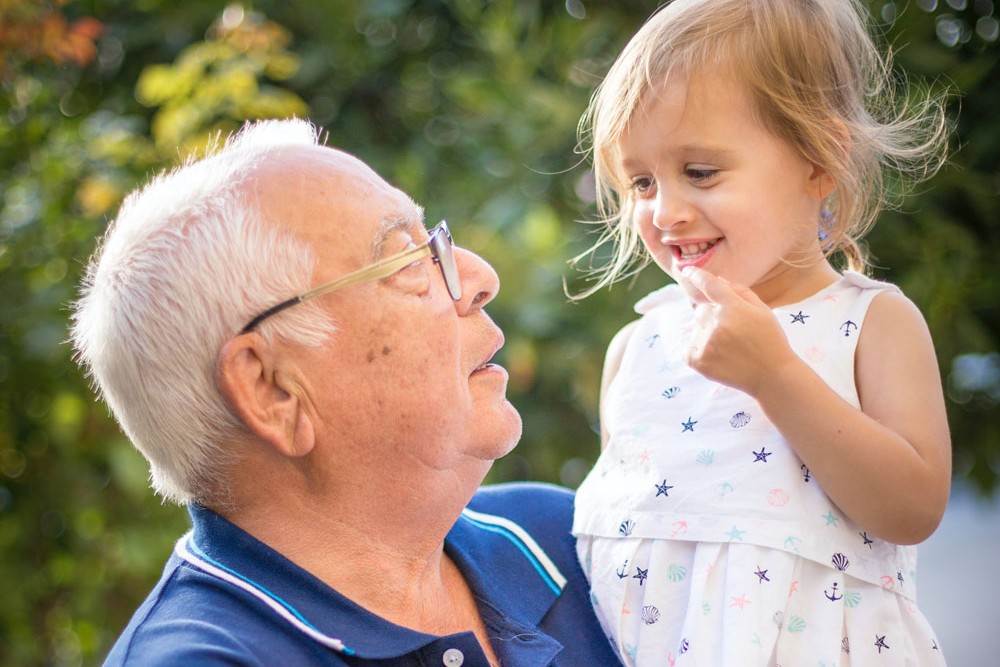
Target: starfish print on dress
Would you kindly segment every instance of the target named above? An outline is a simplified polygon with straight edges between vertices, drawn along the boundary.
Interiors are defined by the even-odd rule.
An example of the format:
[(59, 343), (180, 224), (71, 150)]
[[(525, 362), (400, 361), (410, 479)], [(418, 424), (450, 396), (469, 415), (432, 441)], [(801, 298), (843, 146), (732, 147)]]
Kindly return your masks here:
[(644, 582), (648, 576), (648, 567), (646, 570), (636, 567), (637, 573), (632, 577), (639, 580), (640, 587), (644, 584)]
[(766, 452), (764, 446), (759, 452), (753, 451), (755, 458), (754, 462), (762, 462), (767, 463), (767, 457), (774, 454), (770, 452)]
[(833, 514), (830, 510), (826, 515), (819, 515), (826, 520), (826, 526), (838, 526), (839, 517)]
[(757, 569), (754, 573), (759, 579), (759, 583), (766, 581), (771, 582), (767, 574), (768, 570), (760, 568), (759, 564)]
[(681, 433), (689, 431), (693, 432), (694, 430), (693, 426), (699, 422), (693, 419), (689, 416), (688, 420), (682, 424), (683, 429)]
[(886, 635), (880, 636), (876, 635), (875, 645), (878, 649), (878, 652), (881, 653), (881, 650), (884, 648), (888, 650), (890, 647), (885, 643)]
[(743, 534), (749, 531), (742, 529), (744, 530), (739, 529), (734, 525), (728, 533), (728, 537), (730, 541), (736, 541), (734, 540), (744, 541)]
[(655, 497), (659, 497), (661, 495), (669, 497), (668, 491), (674, 487), (667, 484), (665, 478), (661, 484), (653, 484), (657, 488), (657, 492)]
[(791, 323), (796, 323), (796, 322), (800, 323), (805, 324), (805, 319), (809, 317), (809, 315), (805, 315), (801, 310), (796, 314), (791, 314), (791, 319), (792, 317)]
[(732, 597), (732, 602), (729, 607), (737, 607), (742, 611), (747, 604), (751, 604), (751, 601), (747, 599), (745, 592), (744, 594), (739, 597)]
[(873, 540), (867, 536), (866, 532), (862, 532), (858, 534), (863, 538), (863, 545), (869, 547), (869, 549), (872, 549)]

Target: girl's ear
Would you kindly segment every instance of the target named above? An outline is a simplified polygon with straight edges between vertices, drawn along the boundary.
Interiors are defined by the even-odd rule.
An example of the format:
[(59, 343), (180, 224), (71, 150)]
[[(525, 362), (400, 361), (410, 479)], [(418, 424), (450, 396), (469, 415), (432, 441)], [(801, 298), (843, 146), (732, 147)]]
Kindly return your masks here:
[[(813, 169), (810, 179), (811, 194), (821, 201), (833, 193), (836, 188), (836, 184), (829, 172), (828, 168), (813, 163)], [(851, 149), (851, 139), (850, 134), (844, 122), (838, 119), (830, 119), (827, 124), (831, 132), (831, 136), (836, 142), (837, 159), (846, 165)]]
[(818, 201), (822, 201), (835, 191), (836, 185), (833, 179), (825, 168), (814, 164), (812, 168), (812, 172), (809, 179), (809, 185), (812, 196)]
[(250, 432), (285, 456), (297, 457), (307, 455), (315, 444), (315, 428), (303, 400), (301, 384), (294, 382), (292, 374), (277, 371), (276, 352), (258, 333), (241, 334), (227, 341), (218, 354), (216, 372), (218, 385), (229, 406)]

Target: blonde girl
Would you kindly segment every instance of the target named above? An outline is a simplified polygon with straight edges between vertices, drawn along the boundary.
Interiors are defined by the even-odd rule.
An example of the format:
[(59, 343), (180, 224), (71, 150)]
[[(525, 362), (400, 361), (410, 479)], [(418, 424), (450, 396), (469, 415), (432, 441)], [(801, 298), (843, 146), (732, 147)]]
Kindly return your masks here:
[[(940, 98), (903, 89), (868, 33), (866, 9), (856, 0), (676, 0), (658, 11), (627, 45), (596, 93), (580, 127), (592, 150), (599, 206), (616, 254), (592, 287), (596, 291), (629, 273), (637, 258), (650, 259), (676, 281), (637, 302), (640, 318), (626, 326), (608, 347), (601, 396), (603, 454), (578, 492), (574, 532), (599, 619), (626, 665), (944, 665), (933, 631), (917, 608), (915, 547), (935, 530), (945, 509), (951, 481), (950, 440), (934, 347), (921, 313), (896, 287), (865, 277), (866, 259), (858, 242), (901, 186), (931, 176), (942, 163), (948, 128)], [(844, 258), (845, 271), (830, 263), (833, 255)]]

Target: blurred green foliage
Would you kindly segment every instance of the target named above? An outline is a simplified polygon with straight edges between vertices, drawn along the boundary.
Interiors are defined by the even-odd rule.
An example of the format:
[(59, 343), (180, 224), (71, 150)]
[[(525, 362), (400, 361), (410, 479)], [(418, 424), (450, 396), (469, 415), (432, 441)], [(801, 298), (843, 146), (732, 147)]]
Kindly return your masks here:
[[(501, 360), (511, 372), (510, 397), (525, 418), (525, 437), (515, 453), (496, 464), (489, 480), (538, 479), (576, 486), (598, 454), (596, 405), (603, 351), (614, 332), (631, 318), (631, 303), (665, 279), (655, 269), (574, 305), (565, 299), (562, 281), (579, 290), (583, 283), (566, 264), (595, 238), (582, 220), (593, 216), (587, 165), (576, 152), (575, 125), (594, 87), (626, 40), (657, 5), (654, 0), (548, 2), (544, 0), (262, 0), (251, 6), (202, 0), (8, 0), (0, 3), (0, 472), (0, 664), (77, 665), (98, 662), (159, 573), (163, 561), (187, 522), (183, 509), (162, 505), (148, 491), (145, 464), (120, 434), (76, 367), (65, 343), (68, 311), (83, 265), (124, 194), (158, 170), (253, 117), (307, 116), (329, 131), (329, 143), (359, 155), (427, 207), (429, 221), (447, 216), (460, 241), (495, 265), (504, 287), (490, 311), (509, 336)], [(955, 91), (951, 113), (958, 119), (952, 164), (897, 211), (886, 214), (869, 239), (879, 275), (900, 284), (925, 312), (934, 333), (949, 400), (957, 475), (991, 493), (1000, 471), (1000, 287), (992, 253), (1000, 249), (1000, 99), (996, 10), (992, 0), (871, 2), (873, 14), (909, 75)]]

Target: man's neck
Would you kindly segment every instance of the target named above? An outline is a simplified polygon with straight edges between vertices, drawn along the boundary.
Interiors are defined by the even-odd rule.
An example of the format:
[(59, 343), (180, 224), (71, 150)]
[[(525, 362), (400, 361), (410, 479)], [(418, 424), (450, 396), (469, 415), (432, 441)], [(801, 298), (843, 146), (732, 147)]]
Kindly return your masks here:
[(253, 494), (241, 494), (231, 508), (219, 508), (222, 516), (366, 609), (396, 623), (424, 631), (436, 631), (433, 626), (448, 624), (448, 618), (441, 618), (442, 610), (455, 609), (456, 576), (461, 576), (443, 552), (444, 539), (474, 491), (475, 485), (462, 487), (452, 478), (448, 484), (414, 480), (407, 490), (419, 489), (423, 492), (401, 492), (390, 483), (359, 482), (332, 486), (336, 490), (325, 494), (305, 493), (289, 490), (279, 493), (258, 487)]

